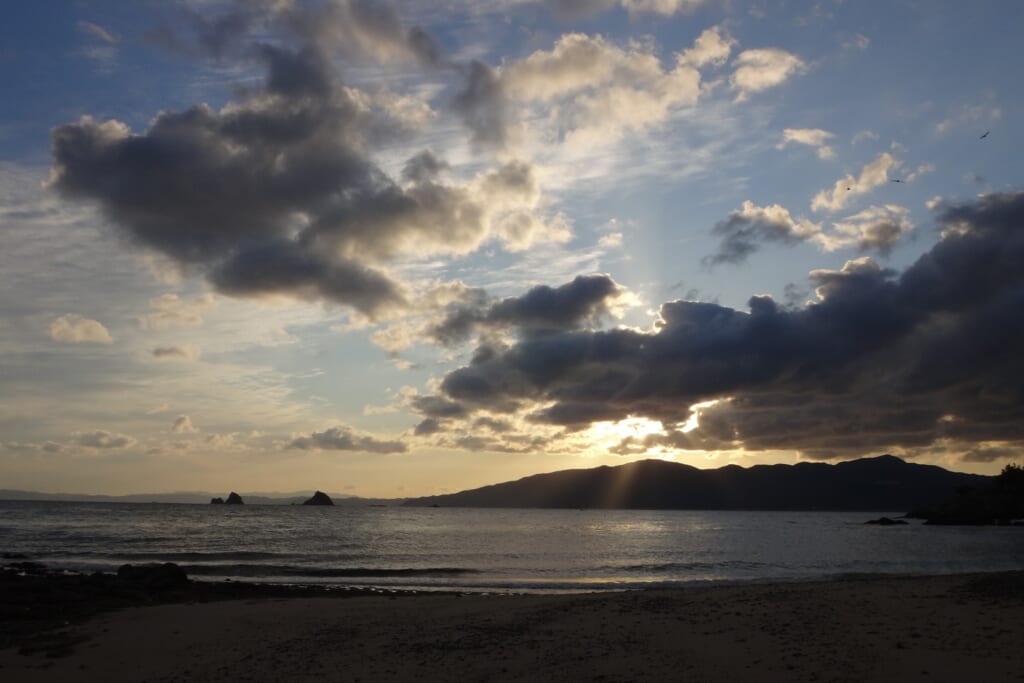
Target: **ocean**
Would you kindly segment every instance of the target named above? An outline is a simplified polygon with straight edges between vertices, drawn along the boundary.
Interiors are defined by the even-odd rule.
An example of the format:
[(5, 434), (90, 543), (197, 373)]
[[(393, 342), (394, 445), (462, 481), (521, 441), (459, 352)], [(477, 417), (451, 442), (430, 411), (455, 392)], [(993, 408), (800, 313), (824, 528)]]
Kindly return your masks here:
[(0, 501), (0, 553), (23, 555), (54, 568), (81, 571), (114, 571), (124, 563), (175, 562), (194, 579), (500, 592), (569, 592), (773, 580), (801, 580), (861, 574), (933, 574), (1024, 569), (1024, 528), (1000, 527), (874, 526), (863, 522), (886, 513), (838, 512), (647, 511), (261, 506)]

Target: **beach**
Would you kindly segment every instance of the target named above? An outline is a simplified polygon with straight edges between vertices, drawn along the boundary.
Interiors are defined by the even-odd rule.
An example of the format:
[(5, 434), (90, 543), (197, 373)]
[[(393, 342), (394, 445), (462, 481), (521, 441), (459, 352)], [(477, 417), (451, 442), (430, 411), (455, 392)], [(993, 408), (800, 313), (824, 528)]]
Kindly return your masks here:
[(172, 603), (127, 606), (84, 617), (46, 633), (20, 634), (19, 642), (0, 651), (0, 678), (6, 681), (277, 681), (300, 680), (355, 681), (903, 681), (1024, 681), (1024, 574), (1016, 572), (922, 577), (858, 577), (823, 581), (705, 586), (661, 590), (549, 595), (508, 595), (347, 592), (317, 595), (249, 592), (246, 596), (192, 603), (179, 594)]

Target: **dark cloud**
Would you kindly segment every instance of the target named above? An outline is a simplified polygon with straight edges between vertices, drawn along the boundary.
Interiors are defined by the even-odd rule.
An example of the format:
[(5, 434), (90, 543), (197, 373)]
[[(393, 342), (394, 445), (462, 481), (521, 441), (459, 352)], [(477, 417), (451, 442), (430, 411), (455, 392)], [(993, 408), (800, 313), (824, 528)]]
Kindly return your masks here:
[[(781, 307), (768, 297), (751, 298), (748, 313), (715, 304), (678, 301), (663, 304), (654, 330), (564, 330), (524, 337), (507, 347), (484, 342), (468, 365), (449, 373), (441, 382), (441, 395), (472, 410), (527, 409), (533, 421), (576, 428), (598, 421), (640, 416), (663, 421), (669, 434), (648, 439), (703, 448), (794, 449), (814, 458), (842, 457), (892, 447), (921, 448), (937, 442), (1018, 442), (1024, 439), (1024, 361), (1019, 342), (1024, 330), (1024, 192), (986, 196), (973, 203), (946, 207), (938, 214), (943, 239), (901, 274), (880, 267), (865, 257), (849, 262), (842, 270), (811, 273), (819, 300), (802, 308)], [(701, 410), (698, 428), (682, 432), (693, 403), (719, 401)], [(635, 450), (640, 442), (634, 438), (621, 447)]]
[(979, 447), (964, 453), (961, 459), (965, 462), (982, 463), (989, 463), (1001, 460), (1009, 460), (1019, 458), (1024, 454), (1024, 447)]
[[(201, 104), (184, 111), (160, 113), (146, 132), (137, 135), (118, 121), (96, 122), (89, 118), (55, 128), (52, 134), (53, 187), (66, 197), (94, 200), (129, 239), (204, 273), (224, 293), (240, 296), (283, 294), (349, 304), (371, 318), (405, 304), (401, 286), (384, 274), (383, 262), (404, 253), (470, 252), (492, 234), (503, 235), (491, 224), (502, 211), (530, 210), (540, 193), (531, 166), (512, 161), (466, 185), (442, 185), (436, 177), (447, 165), (428, 151), (416, 155), (406, 164), (404, 187), (390, 178), (368, 159), (371, 146), (400, 134), (398, 123), (389, 123), (388, 112), (375, 110), (366, 95), (342, 86), (326, 53), (310, 43), (298, 49), (262, 43), (251, 48), (268, 70), (264, 85), (218, 112)], [(381, 30), (390, 25), (388, 17), (344, 4)]]
[(78, 445), (98, 449), (117, 449), (129, 447), (138, 443), (135, 439), (127, 435), (115, 433), (103, 430), (97, 430), (87, 433), (78, 433), (73, 436), (73, 442)]
[(830, 230), (825, 230), (822, 225), (803, 218), (795, 220), (785, 208), (778, 205), (759, 207), (748, 200), (725, 220), (715, 225), (711, 233), (721, 238), (718, 251), (702, 259), (705, 265), (712, 266), (724, 263), (735, 264), (743, 263), (765, 243), (776, 243), (789, 246), (810, 241), (826, 251), (834, 251), (841, 248), (852, 247), (863, 253), (873, 252), (886, 257), (904, 235), (913, 228), (905, 208), (896, 205), (874, 206), (834, 223)]
[(496, 70), (480, 61), (474, 61), (465, 67), (465, 87), (452, 98), (452, 107), (472, 134), (472, 140), (476, 145), (501, 148), (507, 143), (509, 122), (508, 102), (503, 85)]
[(332, 0), (324, 2), (277, 3), (272, 0), (233, 0), (219, 13), (188, 8), (179, 9), (177, 22), (154, 27), (144, 34), (143, 39), (148, 43), (175, 53), (195, 57), (209, 57), (219, 60), (244, 53), (249, 47), (255, 34), (261, 33), (314, 45), (322, 53), (351, 59), (385, 63), (402, 62), (432, 66), (442, 63), (441, 48), (431, 35), (419, 26), (406, 27), (391, 6), (360, 0)]
[(349, 427), (334, 427), (321, 432), (315, 432), (308, 436), (299, 437), (294, 439), (288, 444), (288, 448), (304, 450), (332, 450), (355, 451), (384, 454), (401, 453), (407, 452), (408, 448), (405, 443), (397, 440), (381, 440), (371, 436), (359, 434)]
[(496, 419), (488, 417), (481, 417), (474, 420), (473, 425), (476, 428), (484, 428), (496, 433), (504, 433), (511, 430), (512, 426), (508, 421)]
[(414, 436), (428, 436), (443, 431), (444, 429), (440, 421), (434, 418), (426, 418), (416, 425), (414, 432)]
[[(749, 256), (758, 250), (762, 242), (774, 242), (791, 245), (804, 241), (812, 232), (807, 230), (801, 231), (800, 224), (791, 217), (788, 211), (779, 206), (759, 207), (746, 200), (742, 208), (731, 213), (727, 219), (716, 224), (711, 233), (720, 237), (721, 241), (718, 251), (704, 259), (706, 265), (717, 265), (722, 263), (737, 264), (746, 261)], [(813, 227), (813, 224), (804, 223), (805, 226)]]
[(316, 300), (323, 299), (348, 304), (370, 318), (391, 307), (396, 307), (404, 304), (404, 297), (399, 286), (383, 274), (355, 262), (336, 258), (332, 260), (287, 241), (279, 241), (254, 245), (238, 251), (210, 273), (210, 281), (224, 294), (241, 297), (284, 294), (297, 298)]
[(446, 419), (466, 416), (467, 412), (466, 408), (457, 402), (451, 401), (439, 396), (416, 396), (410, 400), (410, 405), (413, 410), (418, 413), (434, 419)]
[(418, 183), (429, 183), (451, 167), (448, 163), (437, 157), (431, 150), (425, 150), (409, 158), (403, 168), (401, 178), (407, 182)]
[(193, 347), (175, 346), (167, 346), (165, 347), (156, 347), (152, 349), (151, 353), (153, 357), (159, 360), (177, 359), (186, 360), (195, 360), (197, 356), (197, 352)]
[(618, 5), (617, 0), (553, 0), (551, 7), (554, 13), (561, 18), (568, 19), (576, 19), (588, 17), (608, 10)]
[(611, 306), (626, 291), (607, 274), (578, 276), (570, 282), (555, 288), (545, 285), (534, 287), (521, 296), (490, 300), (481, 295), (469, 300), (451, 304), (444, 319), (428, 329), (428, 335), (437, 342), (446, 345), (464, 342), (478, 329), (514, 329), (521, 333), (541, 333), (549, 331), (577, 329), (585, 325), (596, 323), (611, 314)]
[(187, 8), (178, 8), (179, 27), (165, 24), (148, 29), (142, 36), (144, 42), (172, 53), (194, 57), (204, 56), (219, 60), (240, 49), (253, 26), (263, 17), (269, 16), (259, 2), (242, 3), (238, 1), (220, 14), (212, 15)]
[(282, 23), (297, 34), (301, 39), (317, 45), (326, 52), (335, 52), (352, 59), (367, 59), (381, 63), (406, 62), (433, 66), (442, 63), (442, 48), (429, 33), (419, 26), (406, 27), (393, 8), (387, 4), (362, 0), (335, 0), (314, 6), (298, 3), (281, 11), (279, 16)]

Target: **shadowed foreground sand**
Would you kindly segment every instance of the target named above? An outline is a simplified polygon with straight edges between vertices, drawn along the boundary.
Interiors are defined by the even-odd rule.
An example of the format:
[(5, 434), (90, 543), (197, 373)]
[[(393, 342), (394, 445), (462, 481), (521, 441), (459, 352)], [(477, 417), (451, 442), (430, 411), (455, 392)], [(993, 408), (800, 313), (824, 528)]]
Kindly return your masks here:
[(1024, 681), (1024, 579), (1019, 573), (948, 577), (848, 579), (834, 582), (693, 588), (677, 590), (566, 596), (481, 596), (427, 595), (397, 598), (386, 597), (265, 599), (131, 608), (101, 615), (64, 633), (74, 649), (60, 657), (0, 650), (0, 679), (7, 681), (329, 681), (651, 681)]

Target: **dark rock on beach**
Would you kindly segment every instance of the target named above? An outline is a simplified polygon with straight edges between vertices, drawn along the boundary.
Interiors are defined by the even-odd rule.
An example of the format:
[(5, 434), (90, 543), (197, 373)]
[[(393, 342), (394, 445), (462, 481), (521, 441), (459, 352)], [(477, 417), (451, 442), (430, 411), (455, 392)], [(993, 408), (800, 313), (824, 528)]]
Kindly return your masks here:
[[(189, 581), (183, 568), (173, 564), (155, 565), (124, 565), (116, 573), (79, 573), (53, 569), (32, 560), (0, 563), (0, 649), (15, 647), (24, 654), (39, 652), (50, 658), (68, 655), (75, 645), (74, 637), (67, 630), (75, 624), (101, 612), (130, 606), (289, 597), (323, 597), (342, 598), (375, 594), (372, 589), (311, 586), (266, 585), (238, 582)], [(0, 680), (15, 680), (1, 675)]]
[(241, 496), (235, 492), (231, 492), (225, 502), (227, 504), (236, 505), (240, 505), (245, 504)]
[(333, 506), (334, 504), (330, 497), (326, 494), (318, 490), (314, 494), (311, 498), (303, 502), (303, 505), (310, 505)]
[(187, 574), (181, 567), (173, 563), (163, 563), (161, 564), (154, 564), (134, 565), (130, 564), (122, 565), (118, 570), (117, 575), (120, 580), (142, 586), (149, 590), (161, 590), (188, 585), (189, 581)]
[(210, 504), (225, 504), (225, 502), (223, 498), (219, 497), (215, 497), (211, 499)]

